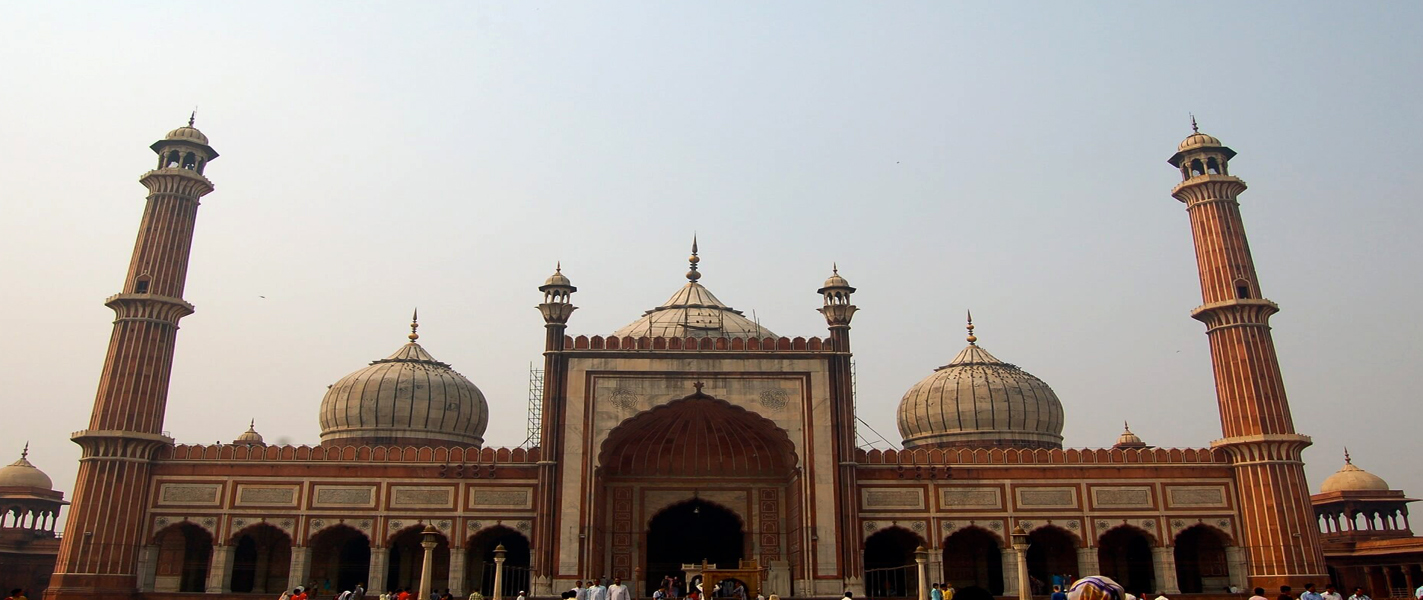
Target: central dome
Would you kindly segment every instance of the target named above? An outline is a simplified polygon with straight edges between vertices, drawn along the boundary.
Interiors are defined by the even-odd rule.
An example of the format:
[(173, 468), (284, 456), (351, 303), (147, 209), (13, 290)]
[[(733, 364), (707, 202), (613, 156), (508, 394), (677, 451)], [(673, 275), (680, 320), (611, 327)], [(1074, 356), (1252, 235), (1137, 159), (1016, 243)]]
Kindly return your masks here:
[(1014, 365), (1003, 362), (975, 344), (976, 338), (969, 335), (970, 344), (951, 361), (915, 385), (904, 395), (898, 410), (898, 424), (905, 448), (926, 447), (981, 447), (1062, 448), (1063, 407), (1050, 387), (1043, 381)]
[(417, 343), (418, 335), (412, 332), (411, 341), (394, 353), (346, 376), (329, 388), (321, 404), (320, 417), (322, 443), (328, 445), (359, 444), (382, 445), (446, 445), (481, 446), (488, 421), (487, 403), (481, 391), (469, 380), (446, 364), (436, 360)]
[(746, 318), (743, 313), (724, 304), (697, 281), (702, 277), (697, 267), (700, 261), (695, 238), (689, 259), (690, 269), (686, 275), (688, 282), (661, 305), (645, 312), (641, 318), (615, 331), (613, 336), (626, 337), (705, 338), (757, 338), (780, 337), (756, 322)]

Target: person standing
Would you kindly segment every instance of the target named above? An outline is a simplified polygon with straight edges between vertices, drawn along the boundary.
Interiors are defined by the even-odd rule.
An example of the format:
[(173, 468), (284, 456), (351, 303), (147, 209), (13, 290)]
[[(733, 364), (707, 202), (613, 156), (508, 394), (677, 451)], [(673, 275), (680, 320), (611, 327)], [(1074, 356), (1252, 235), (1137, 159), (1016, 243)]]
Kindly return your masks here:
[(583, 586), (584, 582), (581, 580), (577, 580), (575, 585), (571, 590), (574, 594), (573, 598), (576, 600), (587, 600), (587, 589)]
[(1324, 600), (1343, 600), (1342, 596), (1333, 584), (1328, 584), (1325, 588), (1325, 592), (1321, 595)]
[(952, 585), (951, 583), (943, 583), (943, 600), (953, 600), (956, 593), (956, 589)]
[(1062, 591), (1061, 585), (1053, 585), (1053, 591), (1050, 598), (1052, 600), (1067, 600), (1067, 594)]
[(1294, 600), (1291, 586), (1286, 585), (1282, 585), (1279, 589), (1280, 593), (1276, 600)]
[(630, 592), (627, 586), (623, 585), (620, 578), (615, 578), (612, 585), (607, 587), (606, 596), (607, 600), (631, 600)]
[(944, 600), (943, 593), (940, 583), (936, 582), (931, 584), (930, 595), (930, 600)]
[(1306, 583), (1305, 586), (1304, 591), (1300, 596), (1300, 600), (1323, 600), (1323, 596), (1315, 590), (1315, 584), (1311, 583)]
[(602, 579), (597, 580), (596, 579), (588, 592), (588, 600), (607, 600), (607, 589)]
[(1352, 595), (1351, 595), (1348, 600), (1372, 600), (1364, 591), (1363, 587), (1355, 587)]
[(1265, 591), (1264, 588), (1257, 587), (1253, 589), (1253, 594), (1248, 600), (1268, 600), (1264, 595)]

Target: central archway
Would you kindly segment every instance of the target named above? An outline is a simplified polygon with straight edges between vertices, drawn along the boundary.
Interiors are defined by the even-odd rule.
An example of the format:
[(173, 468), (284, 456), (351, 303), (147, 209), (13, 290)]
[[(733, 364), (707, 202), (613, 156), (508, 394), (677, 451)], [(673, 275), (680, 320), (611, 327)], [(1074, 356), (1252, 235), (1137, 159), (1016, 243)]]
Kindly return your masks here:
[(652, 518), (647, 533), (645, 589), (657, 589), (658, 584), (665, 576), (681, 577), (681, 565), (705, 561), (724, 567), (735, 567), (741, 559), (746, 558), (746, 537), (741, 519), (732, 511), (713, 503), (698, 499), (694, 499), (667, 507)]

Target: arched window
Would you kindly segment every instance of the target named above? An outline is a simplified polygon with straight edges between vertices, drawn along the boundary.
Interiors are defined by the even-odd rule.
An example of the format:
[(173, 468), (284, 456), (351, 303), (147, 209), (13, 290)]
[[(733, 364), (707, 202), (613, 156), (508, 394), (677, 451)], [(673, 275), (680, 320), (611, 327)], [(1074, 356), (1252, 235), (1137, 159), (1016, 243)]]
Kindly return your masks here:
[(1225, 549), (1228, 544), (1228, 538), (1218, 530), (1205, 525), (1196, 525), (1181, 532), (1176, 538), (1174, 553), (1179, 587), (1183, 593), (1202, 593), (1221, 589), (1230, 586), (1229, 572)]
[(1197, 176), (1204, 174), (1204, 169), (1202, 163), (1199, 159), (1195, 159), (1190, 162), (1191, 174), (1192, 177)]
[(147, 275), (142, 275), (135, 280), (135, 285), (133, 293), (140, 294), (144, 294), (149, 293), (151, 278)]
[(176, 150), (168, 152), (167, 164), (163, 166), (169, 168), (178, 167), (180, 164), (180, 153)]
[(985, 529), (974, 527), (969, 527), (956, 532), (942, 541), (944, 581), (957, 587), (959, 594), (976, 593), (969, 588), (977, 588), (978, 592), (985, 591), (995, 596), (1002, 595), (1004, 588), (1004, 577), (1002, 561), (1002, 545), (999, 538)]
[(1215, 157), (1211, 157), (1207, 159), (1206, 166), (1206, 172), (1209, 174), (1220, 174), (1220, 170), (1218, 161)]
[(182, 168), (191, 170), (195, 170), (197, 160), (195, 155), (193, 152), (189, 152), (183, 157)]
[(164, 529), (155, 537), (155, 543), (159, 548), (155, 586), (157, 592), (205, 592), (213, 540), (209, 532), (191, 523), (183, 522)]
[(1100, 536), (1098, 553), (1101, 573), (1123, 585), (1128, 590), (1133, 591), (1156, 590), (1151, 539), (1143, 530), (1128, 526), (1119, 526)]
[(1251, 297), (1249, 283), (1244, 279), (1239, 279), (1235, 281), (1236, 294), (1238, 299), (1245, 299)]

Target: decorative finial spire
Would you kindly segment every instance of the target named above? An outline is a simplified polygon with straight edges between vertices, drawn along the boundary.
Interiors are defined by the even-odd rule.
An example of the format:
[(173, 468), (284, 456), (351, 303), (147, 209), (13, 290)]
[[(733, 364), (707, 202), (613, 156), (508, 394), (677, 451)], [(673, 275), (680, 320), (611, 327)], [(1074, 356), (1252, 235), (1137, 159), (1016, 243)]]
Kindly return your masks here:
[(1344, 449), (1344, 455), (1346, 464), (1347, 464), (1351, 465), (1352, 463), (1349, 451), (1348, 450), (1346, 446)]
[(23, 447), (21, 459), (26, 461), (28, 454), (28, 440)]
[(838, 262), (833, 262), (832, 265), (832, 271), (834, 275), (838, 275)]
[(195, 108), (190, 115), (190, 120), (189, 118), (188, 125), (189, 127), (193, 127), (195, 122), (195, 120), (196, 108)]
[(1193, 113), (1190, 114), (1192, 128), (1194, 133), (1199, 133), (1198, 125)]
[(417, 332), (418, 328), (418, 308), (416, 308), (412, 314), (411, 333), (407, 336), (411, 343), (415, 342), (420, 338)]
[(560, 260), (556, 262), (556, 273), (561, 273), (561, 260)]
[(968, 334), (966, 339), (970, 345), (976, 345), (977, 338), (974, 334), (975, 327), (972, 320), (971, 310), (967, 312), (967, 330)]
[(690, 268), (686, 275), (689, 282), (695, 282), (702, 276), (698, 271), (698, 264), (700, 260), (698, 256), (698, 247), (696, 234), (694, 232), (694, 238), (692, 246), (692, 253), (689, 258)]
[(251, 419), (249, 423), (249, 430), (255, 430), (255, 419)]
[(1128, 433), (1130, 433), (1129, 423), (1128, 422), (1124, 420), (1124, 431)]

